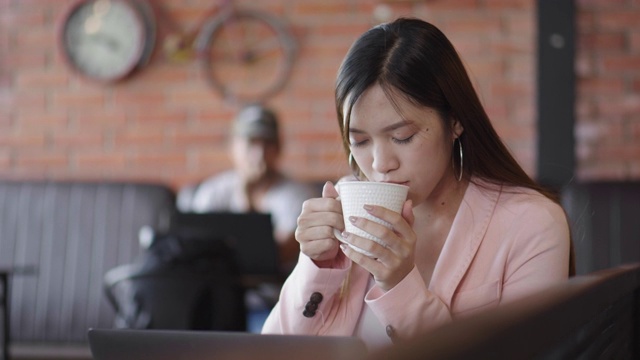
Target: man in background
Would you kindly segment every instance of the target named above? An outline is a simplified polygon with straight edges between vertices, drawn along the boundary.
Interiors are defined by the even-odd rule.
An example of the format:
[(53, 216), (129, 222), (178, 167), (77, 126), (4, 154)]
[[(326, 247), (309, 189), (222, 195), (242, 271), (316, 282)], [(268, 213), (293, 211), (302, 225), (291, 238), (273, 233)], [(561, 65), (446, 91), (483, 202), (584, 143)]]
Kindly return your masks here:
[(259, 212), (271, 214), (274, 227), (274, 238), (278, 244), (281, 269), (285, 275), (293, 268), (299, 253), (299, 248), (294, 236), (298, 218), (304, 201), (314, 195), (310, 187), (292, 179), (281, 172), (278, 167), (282, 147), (277, 116), (274, 111), (260, 105), (251, 105), (242, 109), (237, 115), (232, 126), (230, 146), (230, 152), (234, 168), (212, 176), (197, 185), (182, 189), (178, 195), (178, 207), (180, 211), (201, 213), (218, 211), (243, 212)]
[[(210, 177), (198, 184), (180, 189), (177, 200), (177, 206), (180, 211), (201, 213), (210, 212), (258, 212), (271, 214), (274, 230), (274, 238), (278, 246), (281, 275), (288, 275), (295, 265), (299, 254), (299, 247), (295, 237), (298, 216), (306, 199), (316, 196), (310, 186), (294, 180), (281, 172), (278, 167), (282, 146), (277, 115), (271, 110), (260, 105), (251, 105), (242, 109), (235, 118), (231, 128), (230, 153), (233, 163), (233, 168)], [(245, 297), (245, 304), (248, 309), (247, 319), (248, 332), (259, 332), (266, 317), (279, 296), (280, 287), (273, 284), (263, 284), (247, 291)]]

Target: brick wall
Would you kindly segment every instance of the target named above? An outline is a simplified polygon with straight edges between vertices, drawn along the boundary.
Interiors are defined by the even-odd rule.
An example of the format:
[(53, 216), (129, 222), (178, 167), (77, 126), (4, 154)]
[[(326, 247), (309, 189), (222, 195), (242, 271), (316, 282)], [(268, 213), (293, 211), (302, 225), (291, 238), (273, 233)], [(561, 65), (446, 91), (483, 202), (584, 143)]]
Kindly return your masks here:
[(576, 137), (577, 177), (584, 180), (605, 179), (640, 179), (640, 2), (636, 0), (577, 0), (579, 11), (577, 18), (579, 37), (577, 47), (577, 56), (576, 67), (578, 83)]
[[(178, 186), (228, 167), (225, 136), (229, 121), (237, 107), (225, 102), (208, 87), (195, 61), (179, 63), (169, 61), (158, 49), (147, 66), (123, 82), (112, 85), (96, 84), (80, 78), (66, 67), (57, 49), (57, 30), (61, 18), (73, 0), (0, 0), (0, 176), (23, 178), (105, 178), (159, 181)], [(527, 171), (535, 174), (535, 3), (531, 0), (429, 0), (422, 1), (324, 0), (273, 0), (251, 1), (234, 0), (237, 5), (265, 10), (276, 15), (288, 23), (299, 44), (299, 52), (291, 79), (284, 90), (268, 102), (281, 113), (286, 143), (282, 164), (286, 171), (299, 178), (318, 180), (337, 178), (347, 171), (338, 135), (332, 93), (337, 68), (352, 41), (366, 29), (389, 16), (412, 15), (431, 21), (448, 35), (463, 57), (483, 101), (498, 131)], [(640, 29), (637, 1), (578, 1), (580, 12), (578, 133), (579, 173), (583, 178), (639, 176), (640, 172), (639, 149), (632, 139), (640, 137), (638, 110)], [(165, 11), (175, 24), (186, 29), (194, 29), (213, 0), (150, 0)], [(166, 33), (167, 19), (160, 21), (159, 49)]]

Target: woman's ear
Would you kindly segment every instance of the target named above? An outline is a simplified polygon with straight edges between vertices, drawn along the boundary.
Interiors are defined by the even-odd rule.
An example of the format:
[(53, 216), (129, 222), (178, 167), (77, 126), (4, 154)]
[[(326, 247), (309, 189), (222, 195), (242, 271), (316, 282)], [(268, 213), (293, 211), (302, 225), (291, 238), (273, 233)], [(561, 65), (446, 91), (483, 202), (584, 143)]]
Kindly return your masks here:
[(461, 136), (464, 131), (464, 128), (459, 120), (455, 119), (454, 118), (452, 125), (452, 132), (454, 136), (454, 140), (455, 139)]

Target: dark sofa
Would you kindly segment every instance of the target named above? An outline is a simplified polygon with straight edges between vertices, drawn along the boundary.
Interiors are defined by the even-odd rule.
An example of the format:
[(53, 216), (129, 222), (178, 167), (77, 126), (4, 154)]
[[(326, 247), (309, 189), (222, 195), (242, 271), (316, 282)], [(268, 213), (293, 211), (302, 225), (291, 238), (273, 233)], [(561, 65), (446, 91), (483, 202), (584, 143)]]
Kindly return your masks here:
[(90, 358), (86, 335), (89, 327), (112, 327), (115, 314), (103, 293), (103, 278), (106, 271), (121, 264), (131, 263), (139, 254), (138, 231), (144, 224), (160, 230), (167, 227), (175, 205), (175, 192), (163, 184), (146, 183), (70, 181), (0, 181), (0, 269), (18, 266), (33, 266), (34, 272), (14, 275), (10, 279), (10, 349), (13, 359), (55, 359)]

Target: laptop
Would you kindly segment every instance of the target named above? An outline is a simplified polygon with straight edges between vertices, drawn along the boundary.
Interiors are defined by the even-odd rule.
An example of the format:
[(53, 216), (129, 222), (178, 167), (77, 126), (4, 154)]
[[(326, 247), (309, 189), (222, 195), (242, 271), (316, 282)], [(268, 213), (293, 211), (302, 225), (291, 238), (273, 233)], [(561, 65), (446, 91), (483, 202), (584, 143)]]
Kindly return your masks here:
[(359, 338), (353, 337), (298, 335), (267, 335), (237, 332), (154, 330), (110, 329), (89, 329), (88, 335), (91, 352), (95, 360), (224, 360), (228, 359), (239, 360), (275, 359), (336, 360), (355, 360), (364, 358), (368, 354), (365, 345)]
[(270, 214), (260, 213), (241, 213), (221, 212), (199, 213), (189, 213), (177, 212), (172, 218), (171, 229), (173, 233), (196, 237), (224, 239), (234, 252), (239, 272), (243, 275), (262, 275), (271, 276), (279, 274), (277, 245), (273, 237), (273, 226)]

